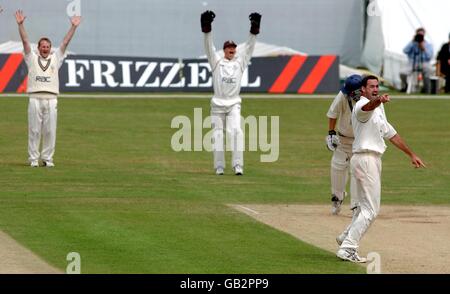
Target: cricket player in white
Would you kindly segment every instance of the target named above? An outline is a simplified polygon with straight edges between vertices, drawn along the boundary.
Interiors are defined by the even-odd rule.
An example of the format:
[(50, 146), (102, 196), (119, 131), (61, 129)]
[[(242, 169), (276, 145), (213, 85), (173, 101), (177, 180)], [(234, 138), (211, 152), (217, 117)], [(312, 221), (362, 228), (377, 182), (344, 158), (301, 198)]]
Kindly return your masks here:
[[(59, 93), (59, 79), (58, 72), (63, 63), (67, 47), (82, 19), (78, 15), (71, 18), (71, 27), (59, 48), (55, 52), (51, 53), (51, 41), (47, 38), (40, 38), (38, 45), (38, 55), (31, 48), (24, 26), (25, 17), (22, 11), (18, 10), (15, 15), (24, 49), (24, 58), (28, 68), (27, 92), (30, 94), (28, 110), (28, 144), (29, 162), (32, 167), (39, 167), (39, 159), (42, 159), (44, 166), (50, 167), (54, 167), (53, 158), (55, 150), (57, 118), (57, 96)], [(42, 136), (42, 153), (39, 152), (39, 148), (41, 136)]]
[(207, 11), (201, 14), (201, 25), (204, 36), (204, 44), (207, 57), (212, 71), (214, 94), (211, 101), (211, 118), (213, 130), (213, 145), (214, 167), (217, 175), (223, 175), (225, 166), (224, 149), (224, 128), (228, 134), (231, 140), (232, 156), (232, 166), (236, 175), (242, 175), (244, 162), (243, 157), (244, 142), (243, 133), (241, 127), (241, 99), (240, 95), (241, 81), (243, 73), (248, 66), (256, 43), (256, 35), (259, 34), (261, 15), (257, 13), (253, 13), (249, 16), (251, 23), (250, 35), (245, 45), (243, 52), (236, 53), (237, 45), (232, 41), (226, 41), (223, 46), (224, 54), (224, 58), (221, 58), (215, 51), (212, 38), (211, 28), (211, 24), (215, 17), (214, 11)]
[[(326, 139), (327, 148), (333, 152), (330, 171), (331, 179), (331, 188), (332, 214), (336, 215), (340, 212), (343, 201), (346, 195), (346, 187), (348, 179), (350, 160), (352, 156), (352, 146), (354, 138), (351, 122), (351, 116), (352, 110), (355, 104), (359, 99), (362, 80), (362, 76), (354, 74), (345, 79), (344, 85), (333, 101), (327, 113), (329, 129), (328, 135)], [(353, 202), (350, 209), (354, 208)], [(335, 129), (338, 122), (337, 131)]]
[(410, 157), (413, 165), (417, 168), (425, 166), (421, 159), (414, 153), (410, 149), (392, 126), (388, 123), (385, 113), (383, 104), (390, 101), (389, 95), (378, 96), (379, 87), (377, 76), (366, 76), (362, 82), (362, 96), (355, 106), (352, 115), (352, 124), (355, 137), (353, 145), (353, 155), (351, 159), (351, 200), (356, 202), (357, 208), (351, 223), (336, 240), (340, 247), (337, 254), (340, 259), (360, 263), (367, 260), (358, 256), (358, 251), (360, 240), (378, 215), (380, 209), (381, 189), (381, 173), (382, 165), (381, 158), (387, 147), (383, 139), (388, 139), (398, 148)]

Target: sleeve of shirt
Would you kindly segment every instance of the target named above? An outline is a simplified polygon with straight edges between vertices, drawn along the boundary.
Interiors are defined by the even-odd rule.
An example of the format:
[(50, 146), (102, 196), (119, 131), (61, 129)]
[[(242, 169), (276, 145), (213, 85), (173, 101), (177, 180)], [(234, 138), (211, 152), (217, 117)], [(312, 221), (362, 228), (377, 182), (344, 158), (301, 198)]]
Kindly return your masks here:
[(31, 64), (32, 64), (32, 60), (36, 55), (33, 50), (29, 50), (31, 51), (27, 54), (24, 52), (23, 51), (24, 59), (24, 60), (28, 68), (30, 68)]
[(338, 94), (334, 99), (327, 113), (327, 117), (333, 119), (337, 119), (339, 116), (340, 111), (339, 110), (340, 98), (340, 94)]
[(361, 97), (359, 101), (356, 104), (354, 109), (356, 116), (357, 120), (362, 123), (364, 123), (368, 121), (371, 117), (374, 111), (365, 111), (362, 109), (366, 104), (370, 102), (370, 100), (366, 98)]
[(388, 122), (384, 107), (384, 105), (380, 105), (379, 107), (381, 108), (383, 114), (384, 120), (384, 124), (382, 129), (383, 133), (383, 137), (386, 139), (390, 139), (396, 135), (397, 133), (397, 132), (393, 126)]
[(413, 48), (413, 44), (414, 46), (413, 42), (409, 42), (403, 50), (404, 53), (408, 55), (410, 54)]
[(384, 134), (383, 132), (383, 137), (387, 139), (391, 139), (393, 137), (397, 134), (397, 132), (391, 124), (386, 120), (385, 125)]
[(256, 41), (256, 35), (250, 34), (247, 41), (244, 46), (245, 46), (242, 55), (242, 63), (241, 65), (242, 67), (243, 72), (249, 64), (255, 47)]
[(67, 53), (62, 53), (62, 51), (58, 48), (55, 52), (55, 56), (57, 60), (58, 68), (60, 68), (63, 64), (64, 60), (67, 56)]
[(432, 58), (434, 54), (433, 46), (429, 43), (427, 43), (429, 42), (425, 43), (425, 61), (431, 61)]
[(217, 64), (220, 58), (216, 52), (216, 50), (213, 44), (212, 38), (212, 34), (211, 32), (209, 33), (204, 33), (204, 46), (208, 61), (211, 67), (211, 71), (213, 71)]

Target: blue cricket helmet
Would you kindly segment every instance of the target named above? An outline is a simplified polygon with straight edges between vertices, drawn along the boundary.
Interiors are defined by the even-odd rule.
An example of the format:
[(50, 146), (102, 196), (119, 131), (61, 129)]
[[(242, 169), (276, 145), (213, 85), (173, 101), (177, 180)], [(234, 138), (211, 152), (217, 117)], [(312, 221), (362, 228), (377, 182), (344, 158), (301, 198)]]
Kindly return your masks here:
[(360, 75), (356, 74), (355, 74), (346, 78), (346, 79), (343, 86), (342, 86), (341, 90), (344, 94), (348, 95), (352, 92), (361, 88), (362, 84), (362, 78)]

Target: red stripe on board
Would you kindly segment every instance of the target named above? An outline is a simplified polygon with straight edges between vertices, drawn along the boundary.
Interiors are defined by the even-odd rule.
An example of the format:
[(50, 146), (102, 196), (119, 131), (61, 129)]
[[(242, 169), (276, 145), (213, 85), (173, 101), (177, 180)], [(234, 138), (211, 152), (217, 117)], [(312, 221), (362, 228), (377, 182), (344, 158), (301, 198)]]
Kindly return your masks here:
[(16, 92), (19, 93), (26, 93), (27, 89), (27, 83), (28, 77), (26, 76), (20, 86), (18, 87)]
[(10, 55), (6, 61), (2, 69), (0, 69), (0, 92), (3, 92), (19, 67), (23, 59), (23, 55), (18, 53), (19, 54), (10, 54)]
[(311, 72), (300, 88), (299, 87), (298, 93), (309, 94), (314, 93), (317, 87), (320, 83), (325, 75), (328, 71), (335, 60), (337, 56), (321, 56), (317, 63), (311, 71)]
[(304, 63), (308, 56), (294, 55), (289, 61), (274, 83), (269, 90), (269, 93), (284, 93)]

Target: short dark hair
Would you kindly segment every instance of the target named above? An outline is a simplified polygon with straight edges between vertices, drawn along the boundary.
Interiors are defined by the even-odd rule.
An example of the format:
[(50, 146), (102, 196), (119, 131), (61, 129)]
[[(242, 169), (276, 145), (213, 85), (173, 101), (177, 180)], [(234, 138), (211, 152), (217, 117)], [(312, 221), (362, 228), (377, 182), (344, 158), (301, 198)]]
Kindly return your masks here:
[(362, 86), (364, 87), (368, 86), (367, 85), (368, 80), (375, 80), (379, 81), (378, 77), (377, 77), (373, 75), (368, 75), (364, 77), (362, 81)]
[(49, 43), (51, 47), (52, 44), (49, 38), (45, 37), (42, 37), (38, 42), (38, 47), (40, 47), (41, 43), (41, 42), (45, 41)]
[(424, 35), (425, 33), (425, 29), (423, 27), (419, 27), (421, 28), (416, 29), (416, 34), (420, 33), (418, 32), (423, 32)]
[(236, 48), (237, 46), (237, 45), (234, 41), (230, 40), (228, 40), (224, 42), (223, 49), (225, 49), (229, 47), (231, 47)]

